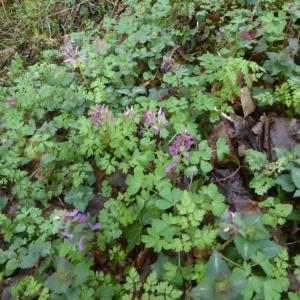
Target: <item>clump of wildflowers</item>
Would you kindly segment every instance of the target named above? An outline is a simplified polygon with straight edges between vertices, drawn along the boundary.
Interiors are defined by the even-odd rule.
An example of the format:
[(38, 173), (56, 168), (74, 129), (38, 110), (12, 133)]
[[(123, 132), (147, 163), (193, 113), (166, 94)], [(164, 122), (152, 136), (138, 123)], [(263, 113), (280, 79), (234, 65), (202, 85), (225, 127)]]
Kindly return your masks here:
[(60, 52), (61, 54), (64, 58), (64, 62), (72, 64), (74, 68), (79, 64), (77, 63), (87, 60), (87, 57), (81, 54), (80, 55), (79, 49), (80, 48), (71, 41), (68, 41), (60, 48)]
[[(186, 134), (183, 134), (177, 135), (175, 139), (174, 139), (169, 147), (169, 154), (173, 157), (174, 157), (189, 151), (191, 147), (194, 143), (194, 139), (191, 135), (184, 133)], [(170, 173), (175, 170), (178, 165), (182, 159), (182, 157), (179, 157), (181, 158), (175, 160), (170, 163), (165, 167), (165, 171), (166, 173)]]
[(161, 71), (164, 73), (168, 73), (173, 71), (174, 69), (174, 63), (172, 58), (170, 57), (165, 57), (161, 65)]
[[(89, 220), (86, 214), (81, 213), (77, 210), (72, 210), (74, 211), (68, 211), (64, 213), (62, 217), (63, 217), (64, 224), (61, 229), (60, 232), (62, 236), (67, 238), (71, 244), (75, 239), (75, 233), (71, 233), (68, 229), (73, 229), (78, 225), (84, 226), (83, 227), (80, 231), (79, 239), (77, 239), (78, 241), (78, 250), (83, 252), (85, 245), (84, 243), (86, 239), (90, 239), (91, 233), (95, 231), (98, 231), (101, 227), (99, 223), (92, 224)], [(77, 233), (75, 229), (74, 231), (78, 236), (78, 231)]]
[(99, 127), (103, 127), (105, 121), (113, 122), (114, 120), (112, 113), (109, 110), (107, 106), (103, 105), (96, 105), (89, 113), (91, 122)]
[(176, 137), (171, 144), (169, 148), (169, 153), (171, 156), (175, 156), (185, 151), (189, 151), (191, 147), (194, 143), (194, 140), (192, 136), (188, 134), (180, 134), (182, 135), (177, 135)]
[(168, 122), (163, 111), (162, 112), (162, 108), (158, 108), (160, 109), (156, 112), (151, 110), (146, 110), (144, 116), (144, 120), (147, 127), (151, 128), (152, 131), (156, 134), (158, 134), (163, 127), (168, 124)]

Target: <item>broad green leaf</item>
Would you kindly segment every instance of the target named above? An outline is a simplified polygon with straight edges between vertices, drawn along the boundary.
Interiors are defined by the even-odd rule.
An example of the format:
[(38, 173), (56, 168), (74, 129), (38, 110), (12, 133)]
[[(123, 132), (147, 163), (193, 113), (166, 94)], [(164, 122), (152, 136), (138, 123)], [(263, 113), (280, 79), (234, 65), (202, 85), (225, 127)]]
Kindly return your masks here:
[(222, 258), (220, 254), (216, 251), (214, 251), (210, 257), (206, 267), (206, 276), (215, 278), (217, 277), (224, 276), (230, 273), (230, 270), (226, 263)]
[(234, 240), (235, 245), (238, 251), (245, 260), (248, 260), (255, 252), (259, 247), (259, 242), (257, 241), (250, 241), (245, 239), (240, 235), (238, 235)]
[(71, 284), (72, 280), (72, 278), (71, 274), (61, 274), (56, 272), (48, 277), (45, 282), (44, 285), (51, 290), (59, 294), (66, 293), (66, 292)]
[(300, 168), (294, 168), (291, 170), (291, 174), (293, 182), (298, 189), (300, 189)]
[(293, 183), (292, 178), (291, 176), (287, 174), (283, 174), (283, 175), (278, 176), (276, 180), (276, 183), (280, 185), (283, 190), (287, 192), (293, 192), (295, 189), (295, 187)]
[(141, 236), (143, 228), (143, 225), (138, 221), (136, 221), (136, 222), (130, 225), (125, 231), (124, 236), (126, 237), (127, 241), (127, 250), (125, 251), (130, 252), (136, 245), (140, 244), (141, 240)]
[(208, 173), (208, 172), (212, 171), (213, 167), (212, 167), (211, 163), (210, 163), (206, 161), (202, 160), (200, 163), (200, 167), (201, 169), (204, 173)]
[(50, 163), (56, 160), (56, 157), (54, 155), (50, 154), (44, 154), (41, 158), (41, 165), (44, 166), (45, 166)]
[(214, 279), (212, 278), (204, 278), (206, 279), (202, 280), (200, 284), (199, 284), (194, 288), (192, 290), (190, 294), (193, 300), (210, 300), (214, 299), (213, 291), (214, 283)]
[(140, 190), (142, 183), (141, 178), (138, 178), (134, 176), (130, 175), (128, 175), (126, 179), (126, 184), (128, 185), (127, 192), (129, 196), (135, 195)]
[(73, 286), (78, 286), (82, 285), (86, 281), (88, 277), (91, 273), (90, 269), (89, 268), (86, 263), (82, 262), (78, 264), (74, 267), (73, 275), (74, 277)]

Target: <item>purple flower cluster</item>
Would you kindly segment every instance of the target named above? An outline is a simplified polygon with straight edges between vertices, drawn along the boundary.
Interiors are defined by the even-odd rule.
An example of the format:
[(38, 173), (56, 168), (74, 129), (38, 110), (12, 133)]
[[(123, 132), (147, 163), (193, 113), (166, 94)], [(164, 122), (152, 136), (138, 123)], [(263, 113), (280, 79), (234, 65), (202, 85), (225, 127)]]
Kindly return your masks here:
[[(63, 214), (63, 217), (65, 221), (70, 220), (73, 222), (77, 222), (86, 224), (88, 228), (92, 231), (98, 231), (101, 227), (99, 223), (93, 224), (89, 222), (88, 218), (85, 214), (81, 213), (77, 210), (72, 210), (74, 211), (68, 211)], [(68, 242), (73, 242), (74, 236), (72, 233), (68, 232), (64, 226), (63, 226), (60, 231), (61, 235), (65, 237), (70, 241)], [(79, 240), (78, 247), (79, 252), (84, 250), (84, 241), (87, 237), (84, 235), (82, 235)]]
[(73, 67), (76, 67), (79, 61), (84, 61), (88, 58), (85, 56), (80, 54), (79, 51), (79, 47), (75, 45), (72, 41), (67, 41), (60, 49), (60, 51), (62, 55), (64, 58), (64, 62), (69, 63), (73, 65)]
[[(180, 134), (182, 135), (177, 135), (169, 147), (169, 153), (172, 157), (176, 156), (185, 151), (189, 151), (191, 147), (194, 143), (194, 140), (192, 136), (188, 134)], [(174, 170), (175, 170), (181, 160), (181, 158), (175, 160), (170, 163), (165, 167), (165, 171), (166, 173), (170, 173)]]
[(192, 136), (188, 134), (180, 134), (182, 135), (177, 135), (176, 137), (171, 144), (169, 148), (169, 153), (171, 156), (175, 156), (184, 151), (189, 151), (189, 150), (194, 143), (194, 140)]
[(165, 58), (162, 63), (161, 66), (161, 71), (164, 73), (168, 73), (173, 71), (174, 69), (173, 64), (173, 60), (170, 58)]
[(161, 128), (166, 125), (168, 124), (168, 122), (163, 111), (162, 112), (162, 108), (158, 108), (160, 109), (156, 112), (155, 112), (151, 110), (146, 110), (144, 114), (144, 118), (146, 126), (151, 128), (154, 133), (157, 134), (159, 133)]
[(251, 33), (251, 32), (246, 30), (246, 31), (241, 32), (241, 39), (244, 40), (249, 41), (254, 39), (254, 38)]
[(97, 105), (89, 112), (91, 122), (99, 127), (103, 127), (105, 120), (112, 122), (114, 121), (114, 119), (112, 115), (107, 106), (103, 105)]

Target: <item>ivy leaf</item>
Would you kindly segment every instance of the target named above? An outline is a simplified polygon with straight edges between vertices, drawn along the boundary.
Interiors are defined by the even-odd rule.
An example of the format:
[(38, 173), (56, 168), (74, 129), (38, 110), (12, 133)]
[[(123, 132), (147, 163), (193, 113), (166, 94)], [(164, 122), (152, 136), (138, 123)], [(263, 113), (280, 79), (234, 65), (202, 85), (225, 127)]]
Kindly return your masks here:
[(238, 251), (245, 260), (248, 260), (255, 252), (259, 247), (259, 243), (256, 241), (250, 241), (245, 239), (240, 235), (238, 235), (234, 240), (235, 245)]
[(214, 251), (209, 260), (206, 267), (206, 276), (210, 277), (214, 277), (214, 278), (223, 276), (230, 273), (230, 270), (226, 263), (222, 258), (220, 254), (216, 251)]

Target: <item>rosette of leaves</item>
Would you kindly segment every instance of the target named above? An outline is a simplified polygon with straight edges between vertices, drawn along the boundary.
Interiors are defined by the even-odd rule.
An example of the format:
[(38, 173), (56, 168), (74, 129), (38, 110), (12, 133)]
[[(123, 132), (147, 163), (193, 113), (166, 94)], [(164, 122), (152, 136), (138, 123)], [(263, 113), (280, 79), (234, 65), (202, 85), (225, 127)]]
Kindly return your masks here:
[(192, 289), (191, 295), (193, 300), (236, 300), (241, 299), (241, 293), (246, 285), (247, 283), (246, 277), (241, 269), (237, 268), (231, 271), (226, 263), (222, 258), (221, 254), (215, 251), (214, 251), (209, 260), (206, 266), (205, 277), (196, 287)]

